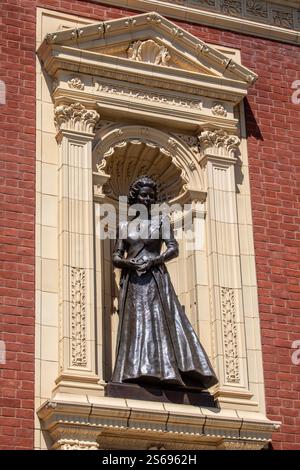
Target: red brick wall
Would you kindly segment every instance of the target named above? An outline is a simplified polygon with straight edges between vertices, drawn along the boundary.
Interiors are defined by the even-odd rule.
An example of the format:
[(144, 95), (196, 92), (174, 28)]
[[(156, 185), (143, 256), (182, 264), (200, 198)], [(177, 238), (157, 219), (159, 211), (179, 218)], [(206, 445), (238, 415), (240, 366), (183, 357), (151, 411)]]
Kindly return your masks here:
[[(300, 105), (291, 104), (292, 82), (300, 78), (300, 55), (298, 47), (178, 22), (181, 26), (202, 39), (213, 43), (240, 48), (244, 65), (249, 67), (259, 75), (259, 80), (250, 90), (247, 107), (247, 125), (249, 137), (249, 157), (257, 272), (258, 278), (267, 408), (269, 418), (283, 421), (280, 433), (274, 434), (274, 448), (300, 449), (300, 366), (291, 365), (291, 343), (300, 338), (299, 313), (300, 302), (299, 271), (300, 248), (299, 243), (299, 160), (297, 156), (300, 146)], [(40, 0), (1, 0), (3, 24), (0, 34), (0, 77), (7, 85), (7, 104), (1, 105), (0, 138), (1, 242), (0, 261), (1, 294), (0, 313), (0, 339), (6, 342), (6, 365), (0, 364), (0, 449), (21, 449), (33, 447), (34, 407), (34, 276), (35, 152), (35, 5), (93, 18), (97, 20), (115, 18), (135, 13), (86, 1)], [(298, 169), (298, 191), (296, 183)]]

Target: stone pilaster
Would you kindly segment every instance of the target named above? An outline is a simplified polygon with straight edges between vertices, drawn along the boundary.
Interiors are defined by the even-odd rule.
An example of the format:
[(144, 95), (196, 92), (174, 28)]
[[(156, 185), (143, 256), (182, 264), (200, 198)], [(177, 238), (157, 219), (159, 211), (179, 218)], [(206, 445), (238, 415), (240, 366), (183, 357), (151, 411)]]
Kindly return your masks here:
[(248, 378), (242, 291), (242, 279), (241, 275), (236, 194), (235, 169), (240, 141), (236, 135), (230, 135), (222, 130), (204, 130), (199, 137), (201, 156), (200, 163), (204, 170), (207, 193), (207, 216), (208, 266), (211, 310), (212, 340), (212, 356), (217, 368), (220, 385), (216, 394), (223, 406), (227, 404), (236, 405), (248, 404), (253, 407), (251, 400), (252, 395), (248, 389)]
[(58, 222), (59, 250), (59, 353), (59, 375), (56, 381), (57, 385), (53, 394), (60, 392), (84, 393), (102, 394), (101, 387), (96, 372), (96, 352), (94, 274), (93, 206), (92, 159), (92, 144), (94, 127), (99, 118), (97, 111), (86, 109), (80, 102), (68, 105), (61, 105), (55, 108), (55, 123), (58, 131), (57, 140), (59, 147), (58, 185), (59, 189), (59, 218)]

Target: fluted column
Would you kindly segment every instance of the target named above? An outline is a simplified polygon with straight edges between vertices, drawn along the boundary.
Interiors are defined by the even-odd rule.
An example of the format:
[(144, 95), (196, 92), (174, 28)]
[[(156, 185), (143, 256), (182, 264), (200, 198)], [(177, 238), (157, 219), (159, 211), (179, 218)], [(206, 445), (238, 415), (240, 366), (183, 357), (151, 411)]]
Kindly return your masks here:
[(57, 140), (59, 147), (59, 165), (58, 170), (59, 192), (59, 218), (58, 223), (59, 245), (59, 352), (59, 374), (56, 382), (55, 395), (59, 392), (78, 393), (91, 391), (94, 395), (102, 392), (96, 372), (96, 339), (95, 316), (93, 218), (92, 150), (93, 132), (100, 115), (95, 111), (86, 109), (80, 102), (68, 105), (61, 105), (55, 108), (55, 123), (58, 131)]
[(211, 313), (212, 335), (212, 352), (214, 363), (216, 364), (220, 385), (216, 395), (223, 404), (249, 402), (252, 395), (248, 389), (247, 357), (245, 339), (245, 330), (242, 293), (242, 287), (236, 194), (235, 168), (240, 140), (237, 136), (228, 134), (222, 130), (204, 130), (199, 137), (201, 156), (200, 163), (204, 170), (207, 193), (207, 247)]

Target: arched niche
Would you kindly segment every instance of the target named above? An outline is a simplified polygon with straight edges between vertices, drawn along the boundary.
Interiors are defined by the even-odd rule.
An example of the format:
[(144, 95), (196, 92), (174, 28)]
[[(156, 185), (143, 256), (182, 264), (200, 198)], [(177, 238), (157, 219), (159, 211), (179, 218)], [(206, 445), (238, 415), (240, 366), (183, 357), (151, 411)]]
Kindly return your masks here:
[[(102, 217), (101, 204), (113, 204), (118, 221), (118, 197), (128, 195), (129, 186), (136, 177), (146, 174), (154, 178), (157, 183), (161, 202), (165, 201), (187, 210), (198, 201), (200, 205), (204, 198), (202, 171), (193, 152), (178, 136), (149, 127), (134, 125), (124, 125), (113, 123), (102, 124), (96, 133), (93, 148), (93, 170), (95, 213), (96, 286), (96, 297), (99, 345), (99, 373), (105, 381), (110, 380), (115, 358), (115, 349), (118, 324), (118, 296), (119, 270), (113, 269), (111, 261), (114, 239), (109, 238), (103, 240), (100, 236), (100, 226)], [(188, 244), (190, 233), (184, 231), (179, 233), (179, 257), (167, 264), (176, 291), (194, 328), (199, 334), (201, 313), (197, 299), (197, 288), (198, 282), (196, 268), (196, 252)], [(204, 343), (209, 345), (210, 331), (205, 331), (203, 335)]]

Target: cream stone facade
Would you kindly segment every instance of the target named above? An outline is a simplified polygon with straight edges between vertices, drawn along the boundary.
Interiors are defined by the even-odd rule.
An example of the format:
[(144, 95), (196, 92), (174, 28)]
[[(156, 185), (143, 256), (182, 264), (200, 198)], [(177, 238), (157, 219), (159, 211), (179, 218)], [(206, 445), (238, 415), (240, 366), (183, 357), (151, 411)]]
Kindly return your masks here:
[[(245, 123), (242, 100), (258, 76), (241, 64), (238, 50), (204, 43), (154, 11), (116, 20), (95, 23), (79, 17), (38, 9), (37, 52), (37, 114), (36, 327), (36, 448), (73, 449), (148, 449), (154, 446), (169, 449), (235, 448), (244, 449), (260, 449), (267, 443), (278, 425), (265, 417), (264, 387), (253, 241)], [(185, 240), (180, 240), (180, 257), (168, 264), (174, 285), (188, 316), (211, 359), (220, 382), (212, 391), (219, 407), (209, 408), (104, 397), (104, 387), (112, 372), (118, 318), (116, 313), (117, 279), (111, 265), (111, 241), (99, 238), (100, 206), (125, 194), (132, 178), (145, 172), (154, 176), (172, 202), (191, 202), (203, 241), (193, 250), (187, 250)]]

